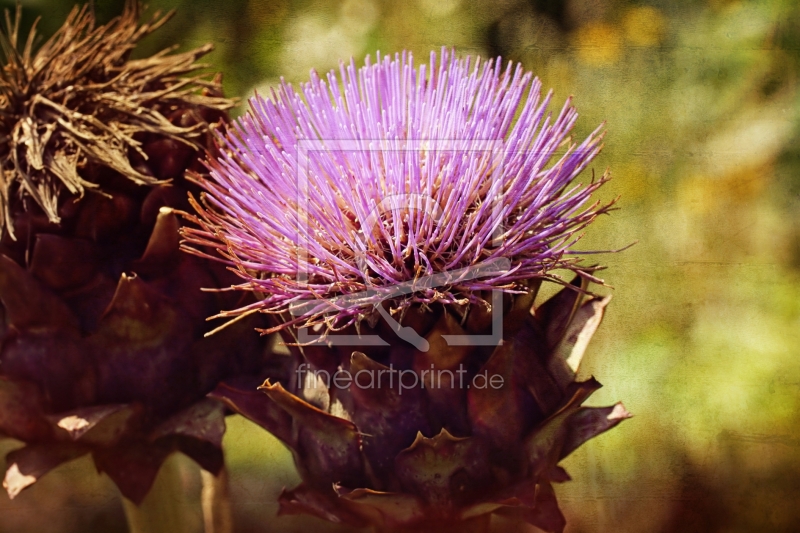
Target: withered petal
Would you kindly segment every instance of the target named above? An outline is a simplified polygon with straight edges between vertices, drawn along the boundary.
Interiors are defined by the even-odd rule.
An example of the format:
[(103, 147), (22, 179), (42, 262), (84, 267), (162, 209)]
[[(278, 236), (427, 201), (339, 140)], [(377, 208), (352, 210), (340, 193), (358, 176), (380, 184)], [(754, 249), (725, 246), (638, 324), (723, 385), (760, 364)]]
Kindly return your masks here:
[(585, 292), (588, 286), (588, 282), (583, 276), (575, 276), (569, 286), (564, 287), (537, 308), (535, 312), (536, 319), (542, 326), (547, 343), (547, 347), (551, 349), (557, 345), (563, 338), (574, 315), (584, 298)]
[(289, 447), (295, 447), (292, 430), (292, 419), (291, 415), (261, 393), (255, 390), (255, 387), (246, 390), (225, 382), (218, 384), (215, 390), (209, 393), (209, 397), (222, 402), (231, 409), (265, 429)]
[(561, 458), (566, 457), (585, 442), (594, 437), (614, 427), (624, 420), (633, 417), (625, 408), (623, 404), (620, 402), (612, 406), (606, 407), (580, 407), (568, 420), (567, 429), (561, 453)]
[(141, 409), (138, 405), (122, 404), (85, 407), (47, 417), (56, 427), (66, 432), (69, 438), (89, 445), (112, 446), (128, 431), (135, 422), (135, 418), (141, 413)]
[(222, 449), (222, 442), (226, 427), (225, 422), (225, 408), (223, 402), (210, 398), (205, 398), (169, 418), (158, 426), (150, 435), (150, 440), (165, 446), (170, 446), (182, 452), (196, 462), (204, 469), (214, 475), (218, 475), (224, 464)]
[(310, 474), (309, 479), (314, 479), (321, 485), (329, 485), (333, 483), (341, 483), (347, 486), (361, 486), (365, 481), (361, 434), (356, 426), (352, 422), (329, 414), (300, 399), (288, 392), (278, 383), (273, 385), (267, 380), (259, 389), (292, 417), (294, 442), (292, 448), (296, 455), (301, 458), (300, 465)]
[(40, 478), (59, 465), (88, 453), (89, 449), (79, 444), (71, 443), (50, 443), (46, 444), (35, 444), (10, 452), (6, 457), (7, 468), (3, 485), (11, 499), (17, 496), (21, 491), (34, 483)]
[(558, 381), (562, 389), (574, 380), (584, 354), (589, 342), (601, 323), (605, 308), (611, 300), (611, 295), (603, 298), (593, 298), (585, 302), (577, 309), (565, 330), (562, 338), (554, 348), (548, 364), (548, 370)]
[(545, 477), (562, 457), (562, 451), (568, 430), (570, 417), (578, 410), (582, 402), (586, 400), (600, 385), (595, 381), (589, 381), (576, 384), (576, 390), (568, 402), (558, 411), (531, 432), (525, 439), (524, 446), (528, 459), (530, 471), (528, 475), (530, 479), (539, 479)]
[(223, 435), (225, 431), (224, 406), (221, 402), (211, 398), (206, 398), (177, 413), (161, 424), (153, 432), (151, 438), (152, 440), (171, 435), (178, 435), (191, 438), (209, 443), (219, 448), (222, 444)]

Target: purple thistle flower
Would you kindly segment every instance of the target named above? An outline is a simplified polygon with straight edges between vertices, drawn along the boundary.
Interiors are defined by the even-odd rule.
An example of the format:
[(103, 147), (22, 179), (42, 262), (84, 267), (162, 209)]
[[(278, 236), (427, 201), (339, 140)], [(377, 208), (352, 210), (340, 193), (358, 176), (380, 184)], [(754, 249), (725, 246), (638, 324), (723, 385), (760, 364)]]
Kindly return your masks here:
[[(322, 79), (312, 70), (310, 82), (301, 84), (299, 92), (285, 82), (266, 99), (258, 95), (250, 100), (250, 111), (221, 138), (221, 154), (209, 162), (211, 180), (198, 178), (206, 193), (194, 219), (199, 227), (183, 230), (191, 252), (208, 257), (206, 247), (215, 248), (246, 282), (236, 287), (262, 295), (260, 302), (221, 315), (233, 316), (258, 310), (282, 314), (300, 306), (305, 311), (278, 326), (327, 323), (332, 328), (357, 323), (388, 297), (392, 313), (413, 304), (485, 304), (480, 291), (522, 292), (534, 278), (561, 279), (550, 271), (567, 268), (595, 280), (574, 254), (579, 231), (611, 206), (591, 202), (591, 195), (607, 180), (606, 176), (585, 186), (574, 181), (601, 149), (602, 125), (579, 145), (569, 137), (578, 115), (568, 99), (555, 118), (547, 111), (553, 94), (541, 95), (541, 82), (518, 64), (462, 58), (443, 49), (440, 60), (431, 52), (430, 64), (416, 68), (408, 52), (357, 68), (352, 60)], [(507, 268), (487, 268), (476, 277), (475, 269), (503, 259)], [(424, 280), (442, 273), (453, 274), (433, 287)]]

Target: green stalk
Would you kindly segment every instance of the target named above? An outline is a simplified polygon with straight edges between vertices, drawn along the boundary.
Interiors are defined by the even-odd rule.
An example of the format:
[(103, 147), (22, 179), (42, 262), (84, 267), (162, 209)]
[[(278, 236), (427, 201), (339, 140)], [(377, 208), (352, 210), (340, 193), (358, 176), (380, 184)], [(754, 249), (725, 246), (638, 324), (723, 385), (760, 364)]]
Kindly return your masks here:
[(201, 496), (205, 533), (233, 533), (232, 511), (229, 490), (228, 475), (227, 470), (224, 465), (217, 477), (205, 470), (201, 470), (202, 482), (202, 491)]
[(129, 533), (189, 533), (191, 521), (185, 499), (185, 491), (182, 477), (181, 458), (180, 454), (172, 454), (163, 464), (150, 491), (143, 501), (139, 506), (123, 497), (122, 501), (129, 528)]

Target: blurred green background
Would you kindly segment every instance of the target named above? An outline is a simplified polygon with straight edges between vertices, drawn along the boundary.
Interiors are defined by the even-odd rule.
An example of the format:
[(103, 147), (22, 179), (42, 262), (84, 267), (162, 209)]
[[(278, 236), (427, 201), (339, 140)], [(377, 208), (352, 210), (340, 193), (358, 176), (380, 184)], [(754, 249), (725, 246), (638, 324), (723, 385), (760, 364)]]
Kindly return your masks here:
[[(149, 9), (178, 9), (175, 19), (141, 46), (141, 56), (179, 42), (185, 50), (212, 41), (217, 48), (207, 59), (213, 70), (224, 71), (226, 93), (243, 99), (283, 77), (290, 81), (306, 80), (310, 67), (323, 71), (338, 66), (338, 59), (411, 49), (420, 64), (442, 46), (454, 46), (460, 54), (498, 55), (521, 62), (554, 89), (557, 103), (571, 94), (580, 113), (578, 136), (607, 121), (606, 147), (593, 166), (600, 173), (609, 166), (615, 179), (605, 187), (606, 198), (621, 195), (620, 210), (592, 225), (583, 243), (586, 249), (615, 249), (638, 239), (638, 245), (622, 253), (600, 256), (615, 297), (582, 371), (606, 384), (591, 400), (597, 406), (621, 400), (637, 417), (579, 449), (564, 465), (575, 480), (556, 488), (571, 532), (791, 532), (800, 528), (800, 200), (800, 7), (793, 0), (745, 1), (463, 0), (346, 0), (340, 3), (303, 0), (151, 0)], [(88, 459), (63, 466), (12, 502), (0, 495), (0, 531), (126, 531), (117, 493), (108, 479), (95, 475)], [(234, 416), (225, 442), (231, 470), (237, 532), (328, 530), (313, 518), (275, 518), (275, 497), (282, 487), (298, 483), (288, 452), (262, 431)], [(26, 26), (42, 14), (41, 31), (47, 36), (61, 24), (72, 4), (64, 0), (23, 1)], [(199, 475), (192, 463), (177, 458), (187, 490), (183, 503), (193, 510), (199, 531)], [(121, 10), (122, 2), (95, 2), (99, 19), (106, 20)], [(16, 444), (0, 443), (2, 454)]]

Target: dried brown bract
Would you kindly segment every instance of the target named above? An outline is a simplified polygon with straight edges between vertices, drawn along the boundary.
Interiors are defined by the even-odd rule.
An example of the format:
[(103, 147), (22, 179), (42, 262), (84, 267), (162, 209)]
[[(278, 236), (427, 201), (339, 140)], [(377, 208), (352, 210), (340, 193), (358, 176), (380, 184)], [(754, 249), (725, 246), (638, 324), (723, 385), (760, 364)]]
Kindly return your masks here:
[[(21, 11), (18, 7), (14, 20), (6, 11), (6, 32), (0, 34), (5, 62), (0, 71), (0, 158), (2, 173), (0, 180), (0, 233), (7, 231), (14, 237), (13, 213), (16, 205), (31, 197), (53, 224), (62, 220), (59, 208), (65, 194), (81, 197), (87, 190), (102, 190), (102, 178), (93, 172), (85, 172), (87, 166), (98, 165), (108, 168), (137, 184), (152, 185), (174, 177), (162, 164), (157, 170), (143, 163), (151, 157), (143, 147), (144, 138), (151, 133), (196, 149), (203, 148), (209, 124), (234, 104), (232, 100), (222, 97), (218, 79), (210, 80), (194, 73), (204, 65), (195, 62), (213, 48), (207, 45), (179, 54), (171, 48), (144, 59), (130, 59), (131, 52), (142, 39), (162, 26), (173, 15), (156, 12), (147, 22), (139, 24), (140, 9), (136, 1), (128, 1), (122, 15), (103, 25), (97, 26), (93, 11), (89, 6), (75, 7), (64, 24), (53, 36), (37, 49), (36, 23), (23, 45), (19, 38)], [(171, 115), (180, 112), (180, 121)]]

